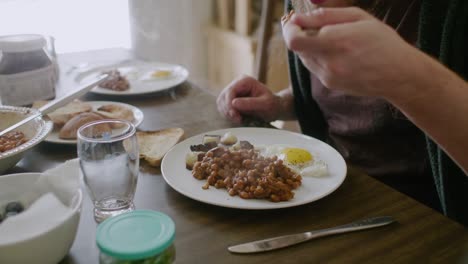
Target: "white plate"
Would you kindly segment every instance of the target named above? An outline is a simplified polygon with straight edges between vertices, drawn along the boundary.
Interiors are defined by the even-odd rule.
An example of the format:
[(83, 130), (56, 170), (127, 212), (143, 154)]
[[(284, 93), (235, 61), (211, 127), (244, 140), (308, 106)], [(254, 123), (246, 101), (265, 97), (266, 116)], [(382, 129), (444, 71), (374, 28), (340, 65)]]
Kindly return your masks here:
[[(102, 72), (114, 69), (118, 69), (122, 75), (126, 77), (130, 84), (130, 89), (123, 91), (116, 91), (99, 87), (96, 87), (91, 90), (92, 93), (110, 95), (133, 95), (144, 94), (162, 91), (172, 88), (184, 82), (189, 76), (188, 70), (179, 65), (169, 64), (165, 63), (136, 61), (132, 61), (123, 63), (99, 67), (97, 67), (79, 74), (76, 76), (75, 80), (78, 84), (82, 84), (102, 73)], [(168, 77), (164, 78), (153, 78), (150, 80), (141, 80), (156, 70), (169, 70), (173, 73)]]
[[(100, 107), (104, 105), (111, 104), (121, 105), (122, 106), (132, 110), (134, 115), (134, 121), (132, 122), (136, 127), (140, 125), (144, 119), (144, 115), (142, 111), (136, 107), (128, 104), (118, 102), (104, 101), (88, 101), (84, 102), (90, 104), (93, 108), (93, 110), (97, 110)], [(59, 138), (59, 129), (54, 128), (54, 129), (45, 140), (46, 142), (64, 144), (72, 145), (76, 145), (78, 140), (74, 139), (68, 140)]]
[[(273, 209), (297, 206), (315, 201), (326, 196), (331, 193), (339, 187), (345, 179), (347, 170), (346, 164), (343, 158), (335, 149), (323, 142), (313, 138), (300, 134), (278, 129), (256, 128), (232, 128), (222, 130), (212, 131), (189, 138), (173, 147), (165, 156), (162, 162), (161, 168), (162, 174), (166, 182), (173, 188), (180, 193), (193, 199), (206, 203), (224, 207), (244, 209)], [(216, 134), (221, 135), (230, 130), (240, 140), (247, 140), (255, 145), (282, 144), (286, 144), (306, 149), (310, 151), (314, 157), (328, 164), (329, 175), (320, 178), (310, 177), (303, 177), (302, 184), (298, 189), (294, 190), (296, 196), (290, 201), (276, 203), (265, 200), (251, 199), (246, 200), (236, 196), (231, 197), (225, 189), (217, 189), (211, 186), (208, 190), (202, 190), (205, 180), (198, 180), (193, 177), (190, 171), (185, 168), (185, 156), (189, 151), (190, 145), (200, 144), (204, 134)]]

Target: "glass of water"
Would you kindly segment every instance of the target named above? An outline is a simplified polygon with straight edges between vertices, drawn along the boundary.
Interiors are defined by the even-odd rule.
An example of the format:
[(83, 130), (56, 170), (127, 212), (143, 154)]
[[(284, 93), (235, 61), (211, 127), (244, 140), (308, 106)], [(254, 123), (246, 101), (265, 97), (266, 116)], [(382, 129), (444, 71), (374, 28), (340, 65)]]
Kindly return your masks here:
[(98, 223), (112, 216), (116, 215), (129, 211), (134, 210), (133, 198), (136, 190), (139, 167), (139, 153), (135, 126), (130, 122), (123, 120), (101, 120), (89, 123), (81, 127), (78, 132), (77, 150), (81, 169), (83, 173), (85, 185), (94, 204), (94, 218)]

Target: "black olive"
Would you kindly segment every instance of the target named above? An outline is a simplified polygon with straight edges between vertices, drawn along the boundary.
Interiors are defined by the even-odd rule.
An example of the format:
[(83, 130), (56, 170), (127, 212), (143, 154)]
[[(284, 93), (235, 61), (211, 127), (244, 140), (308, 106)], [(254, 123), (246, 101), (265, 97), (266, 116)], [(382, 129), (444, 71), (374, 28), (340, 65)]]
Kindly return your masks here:
[(5, 216), (5, 219), (9, 217), (15, 216), (15, 215), (19, 214), (19, 212), (11, 211), (9, 212), (7, 212)]
[(19, 213), (23, 211), (24, 210), (24, 206), (19, 202), (15, 201), (17, 202), (12, 202), (8, 203), (5, 209), (5, 213), (8, 214), (10, 212), (14, 212)]

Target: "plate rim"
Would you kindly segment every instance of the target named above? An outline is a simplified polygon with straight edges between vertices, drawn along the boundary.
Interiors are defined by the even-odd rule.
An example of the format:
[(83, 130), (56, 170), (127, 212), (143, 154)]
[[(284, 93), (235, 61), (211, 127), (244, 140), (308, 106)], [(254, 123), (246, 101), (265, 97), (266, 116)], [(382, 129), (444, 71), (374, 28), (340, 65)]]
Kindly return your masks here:
[(149, 62), (138, 60), (132, 60), (130, 61), (107, 64), (105, 65), (100, 65), (79, 73), (73, 78), (74, 82), (79, 84), (83, 79), (97, 71), (101, 71), (105, 69), (122, 67), (131, 66), (138, 67), (138, 65), (144, 66), (161, 65), (158, 67), (180, 67), (183, 72), (182, 77), (175, 84), (162, 88), (149, 91), (131, 92), (123, 91), (117, 92), (112, 90), (98, 89), (96, 91), (97, 86), (93, 88), (88, 92), (101, 95), (121, 96), (125, 96), (140, 95), (156, 93), (164, 91), (169, 90), (179, 85), (188, 80), (190, 74), (187, 68), (182, 65), (157, 61)]
[[(167, 152), (162, 161), (161, 166), (161, 173), (164, 180), (169, 186), (180, 194), (188, 198), (207, 204), (228, 208), (247, 210), (270, 210), (295, 207), (314, 202), (319, 200), (329, 195), (337, 190), (344, 182), (347, 176), (347, 167), (346, 162), (341, 154), (334, 148), (328, 144), (320, 140), (310, 136), (299, 133), (286, 130), (268, 128), (246, 127), (238, 127), (234, 128), (230, 128), (214, 130), (201, 133), (185, 139), (174, 146)], [(235, 130), (241, 130), (274, 131), (289, 134), (292, 136), (296, 136), (308, 140), (317, 141), (329, 148), (339, 159), (343, 166), (343, 174), (340, 179), (333, 188), (332, 188), (311, 200), (303, 200), (299, 202), (290, 201), (275, 203), (271, 202), (265, 206), (248, 206), (231, 204), (215, 201), (207, 201), (195, 196), (196, 195), (187, 194), (176, 185), (174, 183), (165, 173), (168, 161), (165, 157), (179, 147), (186, 144), (191, 141), (206, 134), (223, 133), (230, 131), (235, 134)], [(239, 196), (229, 197), (235, 199), (241, 199)], [(244, 202), (249, 200), (243, 199)], [(214, 188), (211, 185), (210, 188)], [(227, 192), (223, 192), (227, 195)]]
[[(53, 124), (51, 120), (45, 119), (41, 116), (35, 118), (40, 125), (40, 129), (36, 131), (33, 137), (29, 139), (29, 140), (13, 149), (0, 153), (0, 158), (1, 160), (12, 157), (19, 154), (24, 152), (34, 147), (43, 141), (49, 136), (53, 129)], [(39, 113), (39, 110), (33, 108), (23, 107), (0, 105), (0, 110), (7, 112), (23, 114), (30, 116), (31, 115)]]
[[(102, 105), (107, 104), (117, 104), (128, 107), (135, 113), (136, 110), (140, 116), (141, 114), (141, 119), (139, 120), (135, 120), (135, 123), (131, 122), (136, 126), (134, 127), (137, 127), (143, 122), (144, 118), (144, 114), (142, 110), (141, 110), (137, 107), (126, 103), (110, 101), (82, 101), (85, 103), (92, 103), (90, 104), (98, 103)], [(55, 129), (54, 126), (46, 138), (43, 140), (48, 143), (58, 144), (65, 145), (76, 145), (77, 143), (76, 139), (70, 140), (66, 140), (62, 139), (58, 141), (56, 140), (51, 140), (49, 139), (50, 135), (55, 133), (54, 132)]]

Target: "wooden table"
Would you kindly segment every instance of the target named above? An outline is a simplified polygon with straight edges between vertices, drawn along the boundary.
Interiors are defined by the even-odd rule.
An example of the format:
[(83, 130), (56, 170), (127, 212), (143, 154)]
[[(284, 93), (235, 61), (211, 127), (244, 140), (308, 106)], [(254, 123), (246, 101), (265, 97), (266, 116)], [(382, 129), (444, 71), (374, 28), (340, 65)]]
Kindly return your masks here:
[[(152, 168), (142, 163), (135, 200), (137, 209), (149, 209), (164, 212), (176, 222), (176, 263), (468, 263), (468, 233), (465, 227), (362, 173), (351, 169), (343, 185), (330, 195), (316, 202), (292, 208), (262, 211), (241, 210), (218, 207), (195, 201), (178, 193), (166, 184), (158, 169)], [(188, 82), (171, 91), (152, 95), (127, 98), (87, 95), (84, 100), (116, 100), (137, 106), (145, 113), (145, 119), (140, 130), (151, 130), (169, 127), (182, 127), (188, 137), (211, 130), (231, 127), (217, 112), (214, 96)], [(389, 214), (397, 219), (398, 223), (376, 229), (323, 238), (296, 246), (268, 253), (249, 255), (238, 255), (227, 252), (227, 246), (258, 239), (336, 226), (364, 218)], [(98, 250), (95, 244), (95, 234), (96, 224), (93, 218), (91, 200), (85, 195), (77, 237), (69, 254), (62, 262), (87, 264), (98, 263)], [(44, 171), (76, 156), (76, 147), (42, 143), (7, 173), (26, 171)], [(114, 54), (116, 59), (125, 58), (129, 53), (118, 50), (62, 56), (63, 60), (69, 59), (79, 63), (85, 58), (99, 58), (98, 54)]]

